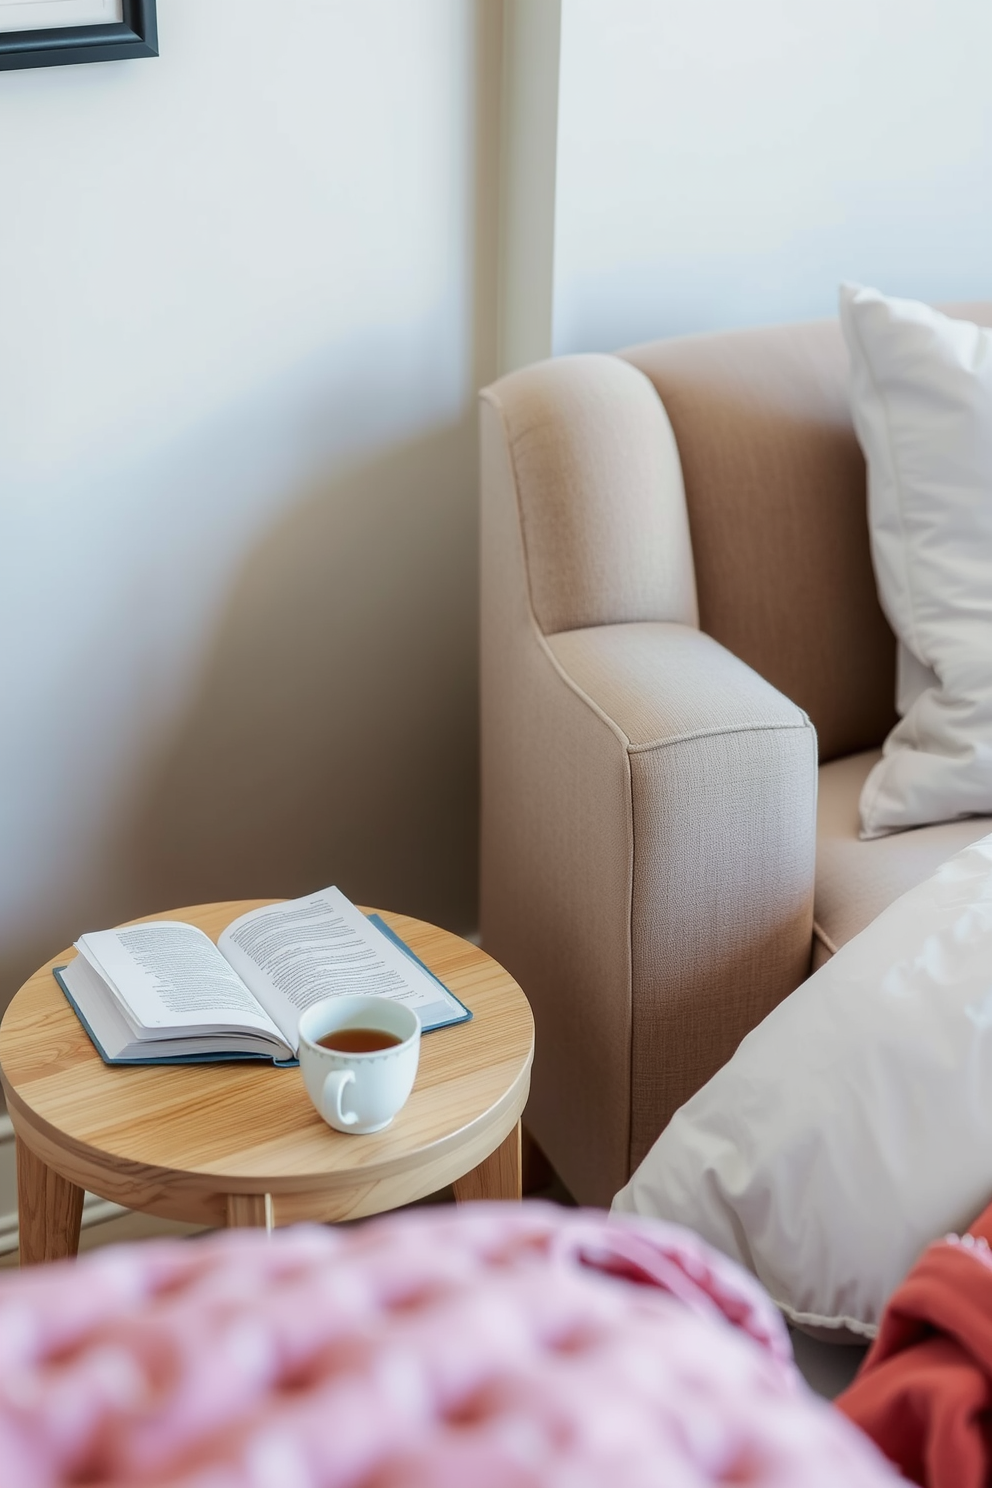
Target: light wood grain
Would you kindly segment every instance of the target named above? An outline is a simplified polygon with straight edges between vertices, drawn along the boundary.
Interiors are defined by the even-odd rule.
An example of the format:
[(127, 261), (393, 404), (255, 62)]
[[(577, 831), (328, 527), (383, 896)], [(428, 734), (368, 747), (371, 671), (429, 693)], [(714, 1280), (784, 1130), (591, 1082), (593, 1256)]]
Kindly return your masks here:
[(271, 1194), (260, 1195), (256, 1194), (242, 1195), (227, 1195), (227, 1227), (232, 1228), (263, 1228), (270, 1232), (273, 1228), (274, 1218)]
[(84, 1194), (84, 1190), (46, 1166), (18, 1136), (16, 1144), (18, 1203), (19, 1257), (21, 1267), (75, 1255), (78, 1249)]
[(472, 1170), (453, 1182), (456, 1201), (463, 1202), (490, 1200), (520, 1200), (522, 1195), (521, 1127), (519, 1122), (496, 1149)]
[[(384, 1132), (361, 1137), (332, 1131), (313, 1110), (299, 1071), (254, 1064), (140, 1067), (105, 1066), (50, 973), (73, 956), (69, 951), (45, 965), (17, 992), (0, 1026), (0, 1073), (16, 1135), (40, 1162), (71, 1183), (140, 1211), (212, 1226), (229, 1224), (229, 1200), (269, 1194), (275, 1224), (360, 1217), (413, 1201), (452, 1183), (485, 1161), (515, 1129), (528, 1094), (534, 1023), (525, 997), (507, 972), (478, 948), (443, 929), (387, 911), (382, 916), (473, 1013), (472, 1022), (433, 1032), (423, 1038), (417, 1080), (408, 1103)], [(199, 926), (215, 939), (235, 917), (272, 899), (200, 906), (146, 917), (182, 919)]]

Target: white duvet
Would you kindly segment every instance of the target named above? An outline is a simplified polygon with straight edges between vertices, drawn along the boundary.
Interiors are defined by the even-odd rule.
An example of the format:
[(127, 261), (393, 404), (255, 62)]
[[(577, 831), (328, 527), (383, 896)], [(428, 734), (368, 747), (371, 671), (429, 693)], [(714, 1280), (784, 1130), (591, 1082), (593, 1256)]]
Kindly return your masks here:
[(992, 1198), (992, 841), (990, 835), (950, 859), (933, 877), (895, 902), (751, 1032), (728, 1063), (675, 1115), (613, 1206), (618, 1210), (654, 1215), (687, 1225), (754, 1272), (789, 1318), (807, 1328), (832, 1330), (837, 1337), (874, 1335), (885, 1301), (925, 1246), (948, 1231), (960, 1231)]

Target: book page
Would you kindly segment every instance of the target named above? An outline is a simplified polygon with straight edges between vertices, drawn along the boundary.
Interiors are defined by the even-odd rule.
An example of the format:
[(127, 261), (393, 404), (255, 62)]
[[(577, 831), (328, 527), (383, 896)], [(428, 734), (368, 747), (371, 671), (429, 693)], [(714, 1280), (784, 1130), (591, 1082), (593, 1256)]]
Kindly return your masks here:
[(205, 933), (183, 922), (163, 921), (86, 934), (77, 943), (78, 952), (102, 975), (136, 1036), (164, 1028), (177, 1031), (208, 1027), (259, 1030), (278, 1035), (271, 1019)]
[(438, 983), (386, 937), (335, 887), (299, 899), (254, 910), (234, 921), (219, 937), (218, 946), (296, 1050), (298, 1019), (306, 1008), (328, 997), (360, 994), (387, 996), (405, 1003), (419, 1014), (437, 1010), (441, 998), (455, 1005)]

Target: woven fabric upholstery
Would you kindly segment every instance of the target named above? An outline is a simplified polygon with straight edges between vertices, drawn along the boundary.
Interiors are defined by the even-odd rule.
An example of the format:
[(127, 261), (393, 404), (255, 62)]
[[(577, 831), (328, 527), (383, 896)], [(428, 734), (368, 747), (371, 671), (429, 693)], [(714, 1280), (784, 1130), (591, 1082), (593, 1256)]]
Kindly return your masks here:
[[(481, 412), (481, 925), (483, 944), (519, 980), (535, 1010), (538, 1040), (526, 1124), (577, 1200), (606, 1205), (674, 1113), (732, 1054), (740, 1040), (841, 941), (968, 838), (967, 823), (868, 845), (822, 821), (816, 896), (821, 936), (813, 938), (817, 761), (838, 763), (881, 745), (894, 720), (895, 640), (878, 604), (868, 543), (864, 463), (849, 414), (846, 353), (836, 322), (730, 332), (651, 343), (611, 356), (562, 357), (510, 374), (483, 393)], [(948, 308), (988, 324), (992, 305)], [(825, 803), (834, 777), (821, 775)]]
[(652, 380), (671, 420), (683, 468), (702, 627), (808, 712), (818, 732), (821, 761), (879, 744), (894, 721), (895, 642), (878, 604), (867, 539), (864, 462), (852, 426), (847, 397), (847, 357), (836, 323), (764, 328), (654, 342), (624, 354)]
[[(521, 458), (533, 439), (534, 399), (539, 393), (542, 450), (559, 449), (562, 468), (570, 468), (569, 442), (579, 440), (585, 462), (584, 488), (573, 515), (580, 526), (597, 490), (602, 506), (618, 510), (620, 557), (624, 553), (623, 478), (614, 478), (612, 439), (596, 454), (588, 427), (575, 418), (576, 380), (585, 388), (611, 358), (586, 358), (577, 370), (556, 363), (505, 379), (485, 395), (482, 407), (482, 807), (481, 920), (483, 944), (519, 981), (534, 1008), (537, 1036), (527, 1125), (579, 1202), (607, 1205), (676, 1108), (726, 1060), (748, 1029), (805, 976), (810, 957), (815, 816), (815, 736), (804, 714), (748, 667), (692, 625), (680, 560), (656, 574), (653, 616), (544, 633), (534, 607), (537, 567), (530, 513), (549, 500), (560, 524), (569, 510), (567, 489), (554, 490), (544, 462)], [(660, 467), (653, 487), (636, 489), (630, 498), (664, 526), (678, 493)], [(650, 445), (659, 427), (639, 396), (649, 384), (625, 367)], [(622, 616), (623, 589), (607, 584), (612, 615)], [(621, 558), (602, 555), (603, 571), (619, 575)], [(568, 590), (573, 623), (585, 587)], [(611, 368), (603, 397), (609, 406), (617, 391)], [(553, 565), (554, 551), (537, 544), (544, 561)], [(672, 518), (670, 544), (676, 552), (678, 525)], [(563, 555), (581, 542), (561, 539)]]
[(680, 463), (668, 418), (648, 380), (622, 361), (612, 356), (582, 355), (528, 367), (513, 375), (511, 457), (522, 539), (526, 553), (529, 602), (541, 631), (546, 634), (592, 625), (649, 620), (697, 624), (696, 598)]
[[(807, 973), (814, 838), (815, 737), (804, 714), (711, 638), (681, 625), (628, 625), (573, 631), (550, 638), (547, 645), (571, 683), (621, 731), (629, 769), (632, 819), (630, 907), (613, 893), (614, 912), (630, 924), (630, 1064), (630, 1165), (636, 1167), (671, 1114), (732, 1055), (741, 1039)], [(541, 1075), (533, 1103), (542, 1131), (574, 1119), (579, 1108), (601, 1122), (610, 1120), (611, 1088), (596, 1089), (595, 1062), (604, 1047), (602, 1039), (590, 1045), (586, 1080), (572, 1082), (568, 1101), (555, 1112)], [(540, 994), (535, 999), (539, 1041), (555, 1041), (555, 1017)], [(583, 1010), (597, 993), (582, 977), (572, 983), (575, 1013)]]
[[(664, 404), (678, 447), (690, 525), (701, 626), (809, 713), (818, 733), (821, 762), (880, 745), (894, 722), (895, 640), (879, 606), (868, 544), (864, 461), (854, 431), (848, 399), (848, 359), (837, 321), (740, 330), (657, 341), (629, 349), (621, 355), (649, 377)], [(949, 314), (992, 325), (992, 303), (945, 306)]]
[(798, 1382), (782, 1322), (753, 1280), (684, 1231), (652, 1223), (611, 1224), (601, 1215), (570, 1215), (546, 1207), (479, 1206), (398, 1216), (353, 1230), (301, 1229), (272, 1237), (242, 1231), (203, 1241), (144, 1244), (11, 1276), (0, 1287), (0, 1481), (17, 1488), (66, 1488), (77, 1484), (188, 1488), (600, 1488), (750, 1483), (755, 1488), (883, 1488), (896, 1480), (869, 1442)]
[(872, 922), (895, 899), (931, 876), (943, 862), (992, 831), (992, 817), (971, 817), (866, 841), (860, 838), (859, 798), (865, 779), (879, 757), (879, 751), (870, 751), (828, 763), (820, 769), (817, 817), (816, 880), (814, 911), (814, 970), (824, 963), (833, 953)]

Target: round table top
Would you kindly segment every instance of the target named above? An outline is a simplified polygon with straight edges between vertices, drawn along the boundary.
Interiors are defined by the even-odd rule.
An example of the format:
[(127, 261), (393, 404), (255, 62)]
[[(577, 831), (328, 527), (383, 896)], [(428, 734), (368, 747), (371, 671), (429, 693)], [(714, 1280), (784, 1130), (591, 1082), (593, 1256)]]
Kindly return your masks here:
[[(0, 1072), (15, 1133), (41, 1160), (74, 1183), (133, 1208), (173, 1217), (223, 1223), (226, 1196), (268, 1194), (278, 1203), (280, 1224), (303, 1218), (341, 1218), (373, 1213), (437, 1190), (477, 1166), (512, 1129), (526, 1101), (534, 1040), (533, 1016), (526, 998), (510, 975), (482, 950), (448, 931), (403, 915), (381, 911), (388, 924), (473, 1013), (471, 1021), (431, 1032), (423, 1038), (417, 1078), (410, 1099), (386, 1131), (371, 1135), (340, 1134), (325, 1124), (309, 1101), (299, 1068), (280, 1069), (260, 1062), (149, 1066), (108, 1066), (103, 1062), (52, 975), (52, 967), (73, 958), (70, 950), (40, 968), (16, 994), (0, 1024)], [(250, 900), (191, 907), (143, 918), (186, 920), (214, 938), (239, 914), (277, 900)]]

